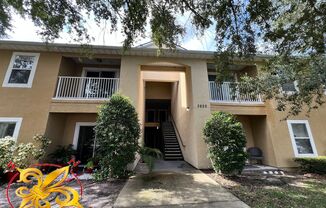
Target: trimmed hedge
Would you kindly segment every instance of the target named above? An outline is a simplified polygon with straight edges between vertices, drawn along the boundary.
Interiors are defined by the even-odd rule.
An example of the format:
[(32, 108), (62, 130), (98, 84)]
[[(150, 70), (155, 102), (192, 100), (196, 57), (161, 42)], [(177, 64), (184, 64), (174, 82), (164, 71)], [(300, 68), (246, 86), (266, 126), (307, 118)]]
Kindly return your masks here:
[(96, 157), (99, 157), (99, 164), (100, 168), (97, 172), (95, 177), (99, 180), (103, 180), (109, 178), (123, 178), (128, 176), (130, 172), (128, 169), (127, 165), (135, 161), (135, 156), (138, 149), (138, 141), (140, 134), (140, 126), (137, 113), (129, 98), (126, 97), (119, 94), (114, 94), (109, 101), (102, 105), (98, 114), (95, 129), (96, 136), (98, 147)]
[(222, 112), (217, 112), (212, 114), (211, 118), (208, 119), (203, 130), (205, 141), (208, 146), (209, 159), (211, 159), (213, 167), (215, 171), (227, 175), (236, 175), (241, 173), (245, 165), (245, 162), (247, 158), (247, 154), (244, 150), (246, 146), (246, 139), (242, 125), (236, 118), (236, 117), (230, 114)]
[(326, 174), (326, 156), (320, 156), (318, 157), (313, 157), (299, 158), (295, 158), (294, 161), (298, 163), (300, 165), (300, 169), (304, 171), (305, 172), (322, 174)]

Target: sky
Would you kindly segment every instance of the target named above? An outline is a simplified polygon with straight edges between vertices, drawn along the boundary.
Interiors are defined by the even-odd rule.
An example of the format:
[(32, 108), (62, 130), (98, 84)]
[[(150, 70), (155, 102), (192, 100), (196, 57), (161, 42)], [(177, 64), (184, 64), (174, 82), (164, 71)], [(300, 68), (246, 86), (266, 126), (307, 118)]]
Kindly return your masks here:
[[(200, 37), (193, 32), (194, 30), (189, 22), (189, 16), (185, 15), (186, 16), (179, 17), (178, 21), (182, 24), (186, 25), (186, 35), (184, 36), (180, 45), (185, 48), (189, 50), (198, 50), (213, 51), (215, 50), (214, 41), (213, 27), (206, 31), (204, 35)], [(34, 25), (32, 21), (28, 19), (24, 19), (18, 15), (13, 15), (12, 23), (13, 27), (12, 31), (8, 32), (8, 40), (27, 41), (42, 42), (41, 36), (37, 35), (37, 29)], [(94, 39), (90, 44), (99, 45), (122, 46), (123, 37), (119, 30), (116, 32), (111, 34), (109, 30), (109, 26), (105, 30), (105, 23), (101, 23), (101, 27), (96, 26), (96, 24), (88, 24), (88, 29), (91, 35)], [(54, 41), (56, 43), (74, 43), (69, 36), (69, 34), (63, 32), (60, 38)], [(134, 46), (151, 41), (150, 40), (149, 34), (146, 38), (137, 40)]]

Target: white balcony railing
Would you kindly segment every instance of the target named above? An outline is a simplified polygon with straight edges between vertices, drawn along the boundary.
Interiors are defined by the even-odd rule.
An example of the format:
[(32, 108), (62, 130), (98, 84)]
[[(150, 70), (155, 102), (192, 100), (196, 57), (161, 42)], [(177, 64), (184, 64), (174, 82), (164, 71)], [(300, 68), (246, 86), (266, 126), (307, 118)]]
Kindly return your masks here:
[(116, 92), (118, 91), (119, 83), (119, 78), (101, 78), (81, 77), (77, 77), (59, 76), (58, 83), (55, 96), (55, 99), (65, 99), (72, 100), (76, 99), (78, 100), (83, 99), (81, 100), (96, 99), (106, 99), (112, 96)]
[(255, 103), (262, 103), (262, 101), (261, 96), (256, 94), (242, 93), (239, 92), (239, 83), (231, 82), (224, 82), (221, 84), (219, 84), (213, 81), (209, 81), (210, 99), (212, 102), (231, 103), (248, 103), (246, 104)]

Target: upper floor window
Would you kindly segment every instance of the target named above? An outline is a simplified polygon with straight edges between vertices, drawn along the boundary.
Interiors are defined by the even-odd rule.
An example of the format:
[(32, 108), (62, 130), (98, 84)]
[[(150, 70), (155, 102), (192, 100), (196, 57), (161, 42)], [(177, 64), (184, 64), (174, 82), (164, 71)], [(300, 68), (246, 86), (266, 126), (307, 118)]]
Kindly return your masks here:
[(294, 151), (296, 157), (315, 156), (317, 156), (317, 152), (316, 149), (312, 135), (308, 121), (304, 120), (303, 121), (299, 120), (288, 120), (288, 125), (289, 131), (291, 138)]
[(15, 52), (13, 54), (7, 71), (5, 77), (3, 84), (3, 87), (21, 87), (30, 88), (32, 85), (33, 80), (37, 64), (38, 63), (39, 53), (27, 53)]
[(21, 126), (22, 118), (14, 118), (0, 117), (0, 139), (5, 137), (8, 136), (16, 138), (18, 137), (20, 126)]
[(292, 82), (290, 82), (282, 84), (282, 91), (287, 93), (292, 92), (297, 92), (299, 91), (298, 86), (297, 88), (298, 82), (296, 81)]

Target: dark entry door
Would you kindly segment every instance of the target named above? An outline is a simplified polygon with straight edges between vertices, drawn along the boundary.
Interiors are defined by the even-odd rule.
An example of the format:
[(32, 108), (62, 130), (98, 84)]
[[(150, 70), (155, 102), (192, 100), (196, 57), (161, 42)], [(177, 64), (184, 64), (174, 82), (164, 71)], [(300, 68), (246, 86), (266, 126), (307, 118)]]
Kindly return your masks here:
[(94, 156), (95, 152), (95, 137), (94, 126), (80, 126), (78, 141), (77, 152), (77, 159), (80, 160), (83, 164), (87, 163), (88, 160)]

